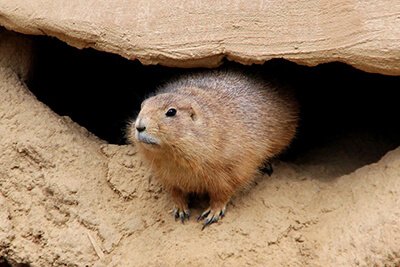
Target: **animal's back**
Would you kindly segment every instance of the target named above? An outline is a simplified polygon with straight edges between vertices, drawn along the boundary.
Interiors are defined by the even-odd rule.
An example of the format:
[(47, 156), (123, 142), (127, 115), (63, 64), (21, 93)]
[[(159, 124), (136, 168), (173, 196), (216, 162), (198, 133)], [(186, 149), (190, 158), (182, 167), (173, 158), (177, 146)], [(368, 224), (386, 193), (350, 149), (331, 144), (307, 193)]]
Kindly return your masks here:
[(218, 131), (224, 138), (226, 151), (231, 160), (236, 153), (241, 159), (247, 152), (262, 158), (267, 159), (281, 152), (293, 138), (296, 132), (298, 117), (298, 105), (291, 92), (286, 88), (276, 88), (256, 74), (245, 75), (241, 70), (214, 70), (185, 75), (167, 84), (159, 92), (173, 92), (193, 97), (204, 107), (209, 107), (204, 110), (209, 117), (209, 122), (217, 135)]

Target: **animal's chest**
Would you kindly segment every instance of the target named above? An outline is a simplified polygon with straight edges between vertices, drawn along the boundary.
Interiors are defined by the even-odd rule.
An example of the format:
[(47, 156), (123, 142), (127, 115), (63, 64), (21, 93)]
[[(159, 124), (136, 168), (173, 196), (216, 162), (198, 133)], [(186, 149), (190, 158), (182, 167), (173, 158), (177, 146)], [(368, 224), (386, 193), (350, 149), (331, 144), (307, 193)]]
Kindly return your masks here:
[(180, 189), (185, 192), (193, 192), (202, 193), (207, 191), (207, 181), (208, 177), (204, 176), (193, 170), (179, 166), (175, 165), (171, 162), (169, 163), (165, 163), (161, 165), (157, 166), (157, 170), (154, 170), (157, 177), (163, 185), (169, 188), (176, 187)]

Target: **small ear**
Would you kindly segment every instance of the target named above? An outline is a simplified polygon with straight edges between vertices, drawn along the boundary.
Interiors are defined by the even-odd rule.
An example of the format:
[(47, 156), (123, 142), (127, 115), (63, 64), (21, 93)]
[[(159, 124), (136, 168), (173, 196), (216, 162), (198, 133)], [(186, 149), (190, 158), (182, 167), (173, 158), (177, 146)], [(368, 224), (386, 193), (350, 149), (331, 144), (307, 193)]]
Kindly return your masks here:
[(189, 111), (191, 119), (194, 121), (198, 120), (197, 119), (197, 114), (196, 110), (192, 107), (194, 106), (191, 106)]
[(146, 99), (142, 101), (140, 109), (143, 109), (143, 107), (147, 99)]

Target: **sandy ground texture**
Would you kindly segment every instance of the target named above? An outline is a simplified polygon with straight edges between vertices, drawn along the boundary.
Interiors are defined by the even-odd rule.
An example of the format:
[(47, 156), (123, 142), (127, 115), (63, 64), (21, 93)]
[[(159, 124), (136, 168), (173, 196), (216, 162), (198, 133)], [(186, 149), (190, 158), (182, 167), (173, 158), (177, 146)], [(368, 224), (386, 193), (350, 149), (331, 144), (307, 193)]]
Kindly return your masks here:
[[(23, 82), (29, 63), (29, 53), (21, 53), (20, 49), (4, 49), (4, 42), (9, 38), (2, 38), (0, 54), (0, 129), (0, 255), (12, 264), (26, 263), (35, 266), (275, 266), (400, 266), (400, 147), (382, 156), (365, 140), (366, 150), (357, 152), (365, 157), (356, 157), (352, 135), (309, 152), (300, 159), (289, 162), (274, 161), (275, 172), (272, 176), (258, 177), (254, 186), (236, 196), (228, 207), (227, 216), (220, 222), (203, 231), (193, 218), (186, 224), (176, 223), (168, 212), (173, 204), (156, 181), (141, 164), (134, 147), (126, 146), (108, 145), (66, 117), (60, 117), (33, 96)], [(202, 208), (196, 207), (192, 214), (198, 215)], [(13, 62), (20, 67), (15, 68)]]

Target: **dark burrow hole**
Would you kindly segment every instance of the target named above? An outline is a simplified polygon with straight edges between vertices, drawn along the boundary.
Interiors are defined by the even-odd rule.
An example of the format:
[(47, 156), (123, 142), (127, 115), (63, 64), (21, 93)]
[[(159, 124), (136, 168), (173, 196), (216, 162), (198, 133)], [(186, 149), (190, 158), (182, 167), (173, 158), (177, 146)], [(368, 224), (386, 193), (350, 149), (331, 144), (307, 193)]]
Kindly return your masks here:
[[(295, 88), (302, 108), (301, 123), (298, 135), (291, 148), (281, 157), (285, 160), (306, 164), (309, 152), (321, 147), (340, 146), (349, 158), (360, 160), (360, 166), (377, 160), (388, 151), (400, 145), (399, 106), (398, 92), (400, 88), (400, 77), (366, 73), (341, 63), (331, 63), (313, 67), (305, 67), (283, 60), (272, 60), (261, 66), (245, 67), (262, 73), (280, 83), (291, 85)], [(46, 37), (35, 37), (35, 56), (28, 85), (37, 98), (46, 104), (58, 114), (68, 116), (102, 139), (114, 144), (125, 144), (124, 129), (127, 122), (137, 114), (142, 100), (160, 84), (178, 73), (186, 72), (191, 70), (153, 66), (143, 66), (139, 62), (127, 60), (119, 56), (90, 49), (79, 50), (54, 39)], [(332, 153), (342, 157), (336, 148)], [(226, 65), (237, 65), (226, 61)]]

